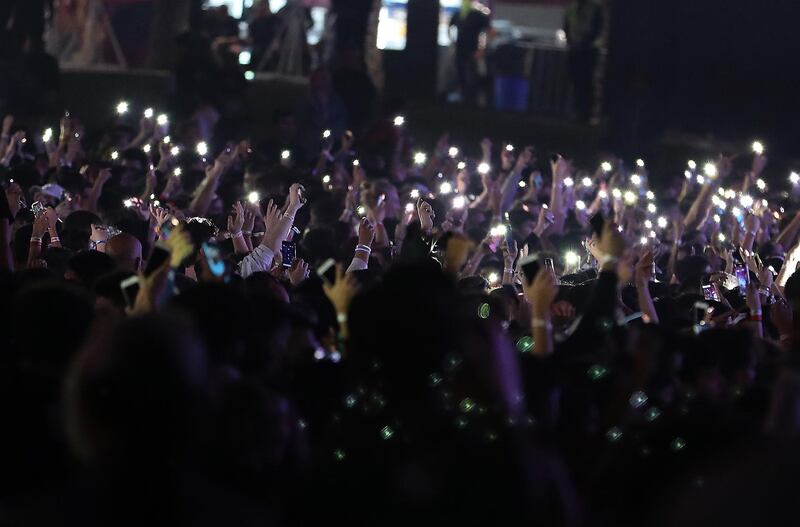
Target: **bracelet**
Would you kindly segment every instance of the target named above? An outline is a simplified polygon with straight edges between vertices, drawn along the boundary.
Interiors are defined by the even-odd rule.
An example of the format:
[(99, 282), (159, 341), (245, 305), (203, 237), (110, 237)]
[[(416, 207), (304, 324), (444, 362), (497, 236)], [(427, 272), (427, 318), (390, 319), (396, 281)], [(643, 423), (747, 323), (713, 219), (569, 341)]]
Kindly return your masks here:
[(284, 213), (283, 216), (285, 218), (292, 219), (290, 220), (294, 221), (294, 215), (290, 213), (288, 211)]
[(513, 274), (514, 273), (514, 269), (512, 268), (504, 268), (503, 270), (504, 274), (509, 273), (509, 274)]
[(30, 243), (39, 244), (40, 246), (42, 242), (42, 238), (41, 237), (31, 236), (30, 241)]
[(535, 318), (533, 319), (532, 320), (532, 328), (543, 328), (547, 330), (552, 330), (552, 322), (549, 321), (544, 319)]
[(233, 233), (229, 233), (231, 239), (242, 237), (243, 237), (242, 231), (238, 231), (240, 232)]
[(371, 254), (371, 247), (367, 245), (362, 244), (358, 244), (355, 249), (355, 251), (362, 251)]
[(763, 316), (760, 314), (751, 314), (749, 318), (750, 321), (758, 322), (762, 322), (763, 320)]
[(60, 244), (60, 238), (57, 236), (51, 236), (50, 239), (50, 243), (54, 243), (59, 242)]
[(245, 236), (249, 236), (248, 237), (252, 235), (252, 231), (244, 231), (244, 230), (240, 232)]

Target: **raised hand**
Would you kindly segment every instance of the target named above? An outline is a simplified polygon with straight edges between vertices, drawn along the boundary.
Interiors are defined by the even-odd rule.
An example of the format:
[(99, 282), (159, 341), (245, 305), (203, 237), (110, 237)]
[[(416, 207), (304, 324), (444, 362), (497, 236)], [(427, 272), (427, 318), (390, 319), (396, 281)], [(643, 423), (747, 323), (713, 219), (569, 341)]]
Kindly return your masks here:
[(558, 282), (556, 276), (549, 270), (542, 267), (536, 275), (531, 283), (523, 280), (523, 288), (525, 297), (532, 307), (535, 316), (540, 314), (549, 313), (552, 305), (558, 293)]
[(292, 213), (296, 213), (305, 203), (305, 189), (300, 183), (295, 183), (290, 186), (287, 199), (288, 203), (287, 212)]
[(309, 275), (309, 264), (302, 259), (298, 258), (293, 262), (288, 274), (289, 278), (292, 285), (297, 286), (301, 284)]
[(277, 226), (279, 222), (282, 215), (279, 208), (273, 202), (273, 200), (269, 200), (264, 213), (264, 218), (265, 227), (267, 232), (273, 231)]
[(435, 214), (431, 205), (419, 198), (417, 204), (417, 212), (419, 217), (421, 228), (424, 233), (430, 233), (433, 228), (433, 221), (435, 218)]
[(233, 204), (232, 210), (232, 214), (228, 216), (227, 224), (228, 232), (232, 235), (238, 234), (242, 231), (245, 218), (245, 214), (243, 205), (241, 201), (238, 201)]
[(635, 267), (635, 280), (637, 284), (646, 284), (650, 282), (654, 279), (653, 267), (654, 257), (654, 253), (652, 249), (649, 249), (641, 256)]
[(504, 238), (501, 244), (501, 249), (503, 254), (505, 269), (512, 269), (515, 261), (519, 252), (518, 249), (517, 242), (513, 239), (511, 245), (508, 244), (508, 240)]
[(346, 274), (340, 264), (336, 264), (336, 276), (334, 284), (324, 284), (323, 289), (326, 296), (334, 307), (337, 314), (347, 314), (349, 306), (358, 289), (358, 283), (353, 274)]
[(358, 244), (361, 245), (371, 246), (375, 236), (375, 228), (373, 224), (366, 218), (362, 218), (359, 224), (358, 229)]

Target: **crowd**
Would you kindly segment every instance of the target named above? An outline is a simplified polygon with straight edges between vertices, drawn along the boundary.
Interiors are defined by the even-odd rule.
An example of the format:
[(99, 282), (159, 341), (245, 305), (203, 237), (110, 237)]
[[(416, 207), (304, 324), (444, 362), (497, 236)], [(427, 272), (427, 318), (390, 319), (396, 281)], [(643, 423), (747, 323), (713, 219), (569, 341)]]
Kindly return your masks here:
[(782, 517), (790, 511), (800, 394), (793, 307), (800, 298), (800, 220), (794, 188), (800, 177), (768, 177), (764, 145), (753, 143), (754, 153), (687, 165), (685, 174), (651, 174), (644, 160), (600, 159), (596, 171), (575, 167), (564, 157), (485, 139), (473, 156), (444, 136), (427, 152), (414, 143), (403, 115), (388, 115), (359, 135), (317, 130), (316, 152), (302, 157), (289, 146), (252, 144), (236, 135), (201, 142), (192, 126), (170, 126), (169, 116), (126, 100), (116, 107), (118, 115), (136, 115), (140, 129), (85, 130), (76, 115), (44, 128), (6, 116), (2, 123), (0, 174), (7, 200), (0, 199), (0, 416), (0, 525), (315, 525), (320, 524), (403, 525), (412, 520), (451, 525), (528, 524), (544, 525), (742, 524)]

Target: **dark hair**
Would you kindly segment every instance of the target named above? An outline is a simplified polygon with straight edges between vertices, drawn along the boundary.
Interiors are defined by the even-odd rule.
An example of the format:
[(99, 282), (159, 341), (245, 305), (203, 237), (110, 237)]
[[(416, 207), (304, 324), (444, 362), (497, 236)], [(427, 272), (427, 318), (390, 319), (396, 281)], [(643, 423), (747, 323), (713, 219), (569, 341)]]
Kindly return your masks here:
[(96, 280), (103, 275), (112, 272), (115, 268), (115, 264), (112, 258), (105, 254), (94, 250), (84, 250), (76, 253), (71, 256), (67, 263), (67, 269), (75, 274), (76, 278), (84, 285), (89, 288), (93, 287)]

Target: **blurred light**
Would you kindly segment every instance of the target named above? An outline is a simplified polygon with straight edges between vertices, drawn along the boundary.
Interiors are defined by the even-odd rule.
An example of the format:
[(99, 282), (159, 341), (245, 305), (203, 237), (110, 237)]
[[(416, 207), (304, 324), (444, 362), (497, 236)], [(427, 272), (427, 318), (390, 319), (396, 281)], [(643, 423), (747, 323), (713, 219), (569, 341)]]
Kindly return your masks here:
[(151, 145), (149, 144), (145, 144), (142, 148), (143, 152), (148, 153), (150, 153), (151, 149)]
[(800, 180), (800, 175), (796, 172), (791, 172), (789, 178), (789, 179), (791, 183), (797, 185)]
[(598, 196), (602, 199), (607, 199), (608, 195), (607, 191), (603, 190), (601, 190), (598, 192)]
[(173, 170), (173, 174), (177, 177), (181, 176), (182, 172), (182, 171), (181, 167), (177, 167)]
[(491, 168), (489, 164), (484, 162), (483, 162), (478, 165), (477, 171), (478, 169), (479, 174), (484, 175), (488, 174), (490, 172)]
[(111, 156), (110, 156), (112, 160), (117, 160), (119, 156), (119, 152), (115, 150), (111, 152)]
[(718, 191), (718, 194), (724, 197), (726, 192), (724, 188), (723, 187), (719, 187), (717, 193)]
[(521, 180), (518, 182), (518, 186), (521, 188), (525, 188), (527, 185), (525, 181), (523, 180)]
[(574, 182), (572, 178), (571, 177), (567, 177), (565, 178), (564, 179), (564, 185), (567, 187), (572, 187), (574, 184)]
[(701, 175), (697, 175), (696, 178), (697, 183), (703, 185), (705, 182), (705, 178)]
[(640, 244), (642, 245), (646, 245), (648, 241), (647, 237), (643, 236), (640, 239)]
[(622, 193), (620, 189), (615, 188), (615, 189), (612, 190), (612, 195), (615, 199), (619, 199), (622, 197)]
[(645, 167), (645, 163), (643, 159), (637, 159), (636, 161), (636, 165), (641, 168)]
[(584, 201), (580, 200), (577, 200), (575, 204), (577, 210), (581, 210), (581, 211), (586, 209), (586, 205)]
[(757, 140), (752, 143), (752, 150), (755, 154), (760, 155), (762, 155), (764, 151), (764, 144)]
[(630, 180), (631, 178), (631, 183), (637, 186), (639, 186), (641, 183), (641, 177), (637, 174), (632, 174)]
[(463, 196), (455, 196), (457, 197), (453, 198), (452, 207), (455, 209), (461, 209), (465, 207), (466, 203), (466, 198)]
[(457, 165), (457, 169), (460, 170), (464, 170), (466, 167), (466, 162), (462, 161), (460, 161)]
[(591, 187), (593, 183), (591, 178), (587, 176), (582, 179), (582, 183), (584, 187)]
[(281, 159), (284, 160), (288, 160), (291, 156), (291, 152), (288, 150), (283, 150), (281, 153)]
[(413, 203), (407, 203), (405, 206), (405, 211), (408, 213), (410, 213), (414, 211), (415, 209), (415, 207)]
[(580, 256), (576, 252), (572, 251), (567, 251), (564, 256), (565, 263), (569, 266), (574, 266), (580, 264)]
[(507, 228), (506, 225), (502, 224), (498, 224), (490, 229), (490, 235), (493, 236), (501, 237), (506, 236), (507, 232)]
[(453, 192), (453, 188), (451, 183), (447, 182), (443, 182), (440, 186), (440, 190), (439, 188), (441, 194), (445, 195), (449, 194)]
[(459, 149), (458, 148), (453, 146), (449, 148), (448, 153), (451, 158), (453, 158), (457, 157), (459, 153)]
[(117, 104), (116, 108), (116, 112), (120, 115), (123, 115), (129, 111), (129, 104), (125, 101), (121, 101)]
[(330, 183), (331, 179), (331, 176), (329, 175), (324, 175), (322, 179), (322, 182), (326, 184)]
[(322, 134), (323, 139), (328, 139), (331, 135), (331, 130), (325, 129)]
[(656, 232), (651, 230), (649, 233), (649, 237), (652, 238), (656, 238)]
[(688, 164), (689, 169), (694, 170), (695, 170), (697, 166), (695, 161), (694, 160), (690, 160), (689, 159)]
[(496, 284), (498, 283), (500, 278), (497, 272), (490, 272), (487, 277), (490, 284)]
[(691, 171), (687, 170), (683, 172), (686, 179), (691, 179), (692, 177)]
[(736, 196), (736, 191), (732, 189), (727, 189), (725, 193), (726, 200), (727, 199), (734, 199)]
[(742, 212), (738, 207), (733, 207), (731, 212), (736, 216), (741, 216)]
[(420, 191), (417, 189), (412, 189), (410, 192), (410, 197), (414, 199), (416, 199), (420, 197)]
[(418, 165), (420, 165), (424, 164), (427, 160), (427, 155), (423, 152), (418, 152), (414, 154), (414, 163)]
[(208, 147), (206, 143), (201, 141), (201, 142), (197, 143), (196, 148), (196, 152), (201, 156), (205, 156), (208, 152)]
[(507, 144), (505, 148), (506, 151), (509, 152), (513, 152), (514, 150), (514, 146), (511, 144)]
[(255, 79), (255, 74), (253, 71), (249, 70), (248, 70), (244, 72), (244, 77), (247, 81), (251, 81)]
[(352, 163), (354, 167), (356, 166), (360, 166), (360, 161), (358, 159), (354, 159)]
[(148, 108), (144, 110), (143, 114), (145, 118), (149, 119), (153, 117), (154, 113), (154, 112), (153, 108)]
[(44, 143), (49, 142), (52, 138), (53, 134), (53, 130), (52, 128), (48, 128), (43, 132), (42, 139)]
[(168, 117), (167, 115), (162, 113), (157, 116), (156, 121), (159, 126), (164, 126), (169, 122)]
[(662, 228), (666, 228), (668, 225), (668, 221), (666, 217), (662, 216), (658, 218), (657, 223), (658, 227), (664, 229)]
[(613, 168), (611, 163), (607, 161), (605, 161), (601, 163), (601, 170), (604, 172), (610, 172), (612, 169)]
[(165, 144), (169, 144), (171, 141), (171, 137), (168, 135), (162, 139), (162, 142)]
[(399, 127), (404, 125), (405, 121), (405, 120), (404, 116), (400, 115), (399, 115), (395, 117), (393, 121), (394, 125), (395, 126)]
[(709, 178), (713, 178), (717, 176), (717, 168), (715, 164), (711, 162), (706, 162), (703, 169), (705, 175), (709, 177)]
[(637, 197), (635, 193), (631, 191), (626, 191), (624, 195), (624, 201), (628, 204), (632, 204), (636, 202), (637, 201)]
[(657, 209), (656, 205), (652, 203), (647, 204), (647, 208), (648, 212), (653, 213), (653, 214), (656, 213)]
[(652, 224), (653, 225), (651, 220), (648, 219), (644, 221), (644, 224), (645, 228), (650, 229), (652, 228)]
[(724, 234), (719, 232), (718, 239), (721, 242), (725, 242), (726, 238)]
[(238, 57), (238, 61), (240, 65), (246, 65), (250, 64), (252, 56), (250, 51), (246, 50), (244, 50), (239, 53)]
[(766, 189), (766, 184), (764, 180), (760, 178), (756, 180), (756, 185), (758, 189), (763, 191), (764, 190)]
[(170, 153), (172, 156), (176, 156), (180, 153), (180, 149), (177, 145), (170, 148)]
[(362, 205), (357, 208), (357, 211), (358, 215), (362, 216), (365, 214), (366, 210), (366, 208)]
[(713, 218), (716, 223), (720, 223), (721, 221), (721, 217), (717, 214), (716, 213), (713, 217)]
[(251, 191), (248, 195), (248, 199), (249, 203), (254, 204), (258, 204), (260, 200), (259, 192), (255, 191)]
[(651, 201), (655, 199), (655, 195), (652, 191), (648, 190), (646, 193), (646, 198)]
[(749, 208), (753, 206), (754, 200), (751, 196), (747, 195), (742, 195), (739, 201), (742, 207), (747, 208)]

